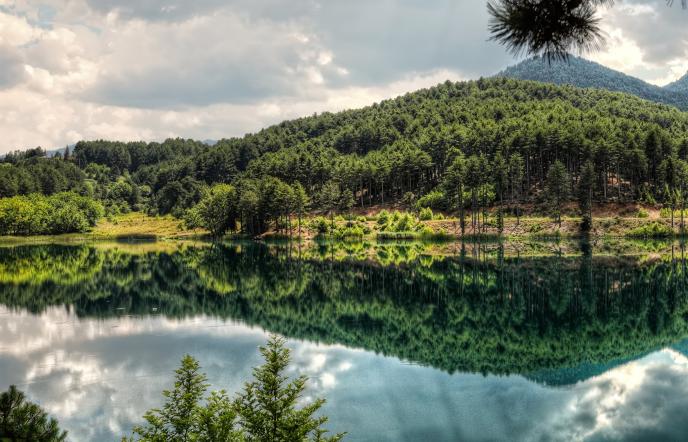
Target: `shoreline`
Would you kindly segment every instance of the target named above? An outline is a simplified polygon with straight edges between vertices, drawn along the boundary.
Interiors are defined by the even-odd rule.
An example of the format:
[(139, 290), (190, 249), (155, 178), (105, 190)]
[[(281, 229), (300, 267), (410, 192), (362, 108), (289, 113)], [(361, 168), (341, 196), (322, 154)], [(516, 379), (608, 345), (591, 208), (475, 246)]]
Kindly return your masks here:
[(437, 213), (434, 219), (420, 220), (411, 212), (391, 212), (397, 218), (407, 217), (411, 221), (404, 230), (398, 230), (393, 222), (381, 223), (376, 213), (336, 215), (333, 230), (331, 219), (311, 213), (302, 219), (300, 236), (296, 219), (292, 219), (290, 229), (270, 230), (257, 236), (230, 233), (215, 239), (204, 229), (185, 229), (182, 220), (168, 216), (157, 217), (135, 212), (102, 219), (90, 232), (50, 235), (20, 236), (0, 236), (0, 245), (23, 244), (77, 243), (105, 241), (128, 242), (237, 240), (308, 241), (428, 241), (432, 242), (475, 241), (549, 241), (566, 240), (653, 239), (673, 240), (688, 237), (688, 216), (682, 232), (679, 216), (675, 216), (674, 221), (655, 210), (644, 217), (630, 216), (613, 216), (608, 212), (593, 217), (592, 229), (585, 233), (580, 231), (581, 218), (576, 216), (563, 216), (560, 225), (550, 217), (535, 215), (524, 215), (518, 219), (511, 216), (503, 218), (503, 227), (500, 232), (495, 214), (490, 212), (475, 231), (470, 224), (470, 215), (466, 216), (466, 226), (462, 236), (458, 217)]

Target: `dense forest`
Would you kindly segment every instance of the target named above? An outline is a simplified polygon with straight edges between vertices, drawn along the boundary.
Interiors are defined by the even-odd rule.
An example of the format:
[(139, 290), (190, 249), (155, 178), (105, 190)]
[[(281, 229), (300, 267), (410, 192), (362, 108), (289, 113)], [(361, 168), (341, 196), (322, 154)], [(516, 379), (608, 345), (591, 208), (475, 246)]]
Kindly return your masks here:
[(679, 79), (665, 86), (664, 89), (673, 92), (688, 95), (688, 73), (687, 73)]
[(46, 158), (39, 149), (7, 155), (0, 167), (0, 196), (7, 197), (38, 192), (48, 195), (69, 190), (101, 201), (107, 213), (135, 210), (183, 217), (218, 234), (237, 228), (254, 235), (310, 210), (325, 212), (347, 211), (355, 206), (364, 208), (391, 202), (413, 208), (427, 207), (459, 214), (462, 230), (468, 223), (475, 232), (489, 207), (501, 214), (517, 214), (525, 202), (557, 217), (566, 201), (577, 200), (584, 215), (593, 202), (658, 202), (677, 208), (685, 203), (688, 150), (688, 115), (677, 109), (620, 93), (501, 78), (455, 83), (448, 82), (360, 109), (316, 115), (284, 122), (241, 138), (224, 139), (211, 146), (199, 141), (178, 139), (155, 142), (82, 141), (53, 158)]

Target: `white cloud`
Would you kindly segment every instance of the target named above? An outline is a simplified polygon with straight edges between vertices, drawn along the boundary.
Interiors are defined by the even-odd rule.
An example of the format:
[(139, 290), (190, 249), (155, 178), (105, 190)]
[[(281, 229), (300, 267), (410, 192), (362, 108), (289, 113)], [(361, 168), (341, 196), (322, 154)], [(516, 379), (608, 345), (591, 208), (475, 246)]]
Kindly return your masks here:
[[(485, 2), (428, 1), (296, 0), (289, 2), (278, 0), (201, 0), (193, 2), (178, 0), (41, 0), (0, 0), (0, 129), (4, 135), (0, 152), (39, 145), (51, 148), (74, 142), (79, 138), (161, 139), (171, 135), (204, 139), (238, 136), (287, 118), (360, 106), (449, 79), (456, 80), (490, 75), (514, 61), (501, 46), (488, 41)], [(604, 25), (611, 38), (607, 49), (593, 56), (600, 62), (659, 84), (681, 76), (687, 68), (685, 12), (646, 0), (629, 0), (604, 13)]]
[(652, 0), (625, 0), (604, 11), (601, 15), (603, 29), (609, 38), (603, 51), (590, 55), (593, 59), (611, 67), (641, 78), (654, 84), (663, 85), (675, 80), (685, 74), (688, 67), (688, 11), (682, 10), (679, 4), (669, 8), (665, 3)]

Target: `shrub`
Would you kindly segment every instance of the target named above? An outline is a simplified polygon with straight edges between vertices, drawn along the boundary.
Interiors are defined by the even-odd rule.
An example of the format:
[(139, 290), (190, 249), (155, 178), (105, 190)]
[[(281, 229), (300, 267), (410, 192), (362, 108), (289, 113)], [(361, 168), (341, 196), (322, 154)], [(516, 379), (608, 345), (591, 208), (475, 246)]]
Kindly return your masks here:
[(432, 220), (433, 218), (433, 213), (432, 209), (428, 208), (422, 208), (420, 211), (419, 218), (421, 221), (425, 221)]
[(90, 198), (71, 193), (61, 193), (50, 196), (45, 196), (37, 194), (0, 199), (0, 235), (30, 235), (53, 234), (85, 232), (89, 227), (93, 227), (104, 214), (104, 209), (100, 203)]
[(649, 217), (649, 213), (645, 210), (641, 208), (637, 210), (636, 217), (639, 218), (647, 218)]
[(395, 231), (399, 232), (403, 232), (410, 231), (414, 230), (415, 224), (415, 220), (407, 213), (403, 213), (398, 220), (395, 225)]
[(414, 194), (411, 192), (406, 192), (402, 197), (401, 202), (405, 207), (409, 207), (409, 208), (414, 206), (416, 198)]
[(311, 229), (316, 231), (319, 234), (324, 235), (322, 234), (327, 234), (329, 231), (329, 222), (323, 217), (316, 217), (316, 218), (312, 220), (310, 225)]
[(335, 237), (338, 239), (362, 238), (364, 236), (364, 232), (362, 228), (358, 226), (349, 226), (342, 229), (338, 229), (335, 233)]
[(446, 198), (444, 192), (434, 190), (418, 199), (415, 205), (417, 209), (428, 208), (437, 210), (441, 210), (446, 208)]
[(389, 222), (390, 218), (390, 214), (386, 210), (382, 210), (378, 215), (377, 220), (377, 224), (380, 225), (385, 225)]
[(659, 222), (652, 222), (652, 223), (645, 225), (639, 227), (632, 230), (627, 235), (633, 237), (646, 238), (659, 238), (672, 236), (674, 233), (670, 227), (663, 224)]

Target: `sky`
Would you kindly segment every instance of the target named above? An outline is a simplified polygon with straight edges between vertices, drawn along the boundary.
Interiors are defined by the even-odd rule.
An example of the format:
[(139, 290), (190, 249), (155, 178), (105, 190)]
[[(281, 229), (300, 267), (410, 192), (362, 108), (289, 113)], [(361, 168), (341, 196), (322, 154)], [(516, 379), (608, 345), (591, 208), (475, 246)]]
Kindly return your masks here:
[[(159, 140), (177, 136), (202, 140), (236, 136), (294, 117), (361, 106), (448, 80), (455, 81), (489, 76), (518, 61), (488, 37), (485, 0), (15, 0), (0, 0), (0, 153), (37, 146), (52, 149), (84, 139)], [(688, 11), (666, 7), (664, 0), (623, 0), (600, 14), (608, 45), (587, 57), (660, 86), (681, 77), (688, 69)]]

